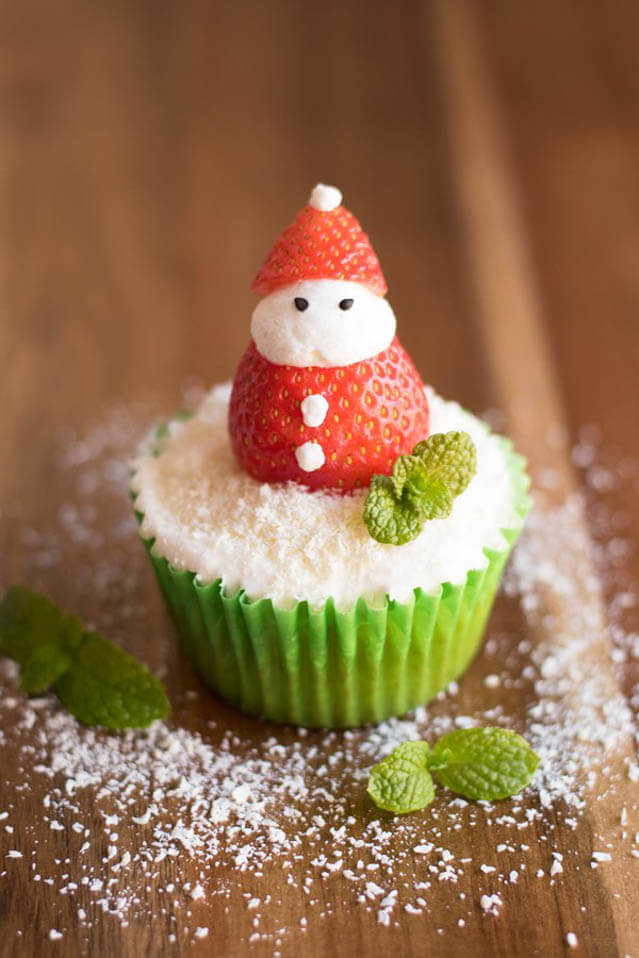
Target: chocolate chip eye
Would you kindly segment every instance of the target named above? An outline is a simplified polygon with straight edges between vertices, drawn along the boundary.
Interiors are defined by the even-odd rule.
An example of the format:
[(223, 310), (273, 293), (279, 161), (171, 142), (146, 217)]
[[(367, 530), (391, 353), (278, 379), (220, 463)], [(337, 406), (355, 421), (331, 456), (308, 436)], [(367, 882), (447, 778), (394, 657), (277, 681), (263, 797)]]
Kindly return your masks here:
[(302, 297), (295, 297), (294, 302), (296, 307), (298, 311), (303, 312), (308, 308), (309, 304), (308, 300)]
[(351, 298), (345, 298), (339, 302), (339, 308), (345, 311), (351, 309), (355, 301)]

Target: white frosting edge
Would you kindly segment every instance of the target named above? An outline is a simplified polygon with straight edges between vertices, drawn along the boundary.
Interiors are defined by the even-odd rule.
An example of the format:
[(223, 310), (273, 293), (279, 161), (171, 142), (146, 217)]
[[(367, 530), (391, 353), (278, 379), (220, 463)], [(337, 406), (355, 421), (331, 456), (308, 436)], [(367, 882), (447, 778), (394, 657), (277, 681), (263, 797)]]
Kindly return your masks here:
[(360, 595), (377, 607), (388, 597), (406, 602), (416, 587), (431, 592), (443, 582), (463, 583), (469, 570), (485, 568), (488, 562), (483, 549), (506, 549), (502, 528), (516, 528), (522, 523), (514, 507), (514, 494), (508, 465), (500, 441), (482, 422), (455, 403), (445, 401), (428, 389), (432, 433), (458, 429), (469, 432), (477, 446), (478, 470), (466, 491), (456, 499), (450, 518), (428, 522), (418, 538), (402, 546), (382, 545), (371, 538), (362, 520), (365, 490), (346, 495), (310, 491), (295, 484), (268, 484), (255, 481), (240, 468), (233, 456), (227, 432), (227, 415), (231, 384), (216, 386), (204, 400), (194, 417), (184, 424), (173, 424), (160, 456), (154, 457), (146, 447), (134, 462), (131, 488), (137, 495), (135, 508), (144, 514), (140, 534), (155, 541), (153, 552), (168, 559), (175, 568), (193, 570), (202, 584), (220, 579), (228, 595), (243, 587), (249, 599), (269, 598), (282, 608), (303, 600), (320, 607), (331, 595), (339, 609), (350, 609)]

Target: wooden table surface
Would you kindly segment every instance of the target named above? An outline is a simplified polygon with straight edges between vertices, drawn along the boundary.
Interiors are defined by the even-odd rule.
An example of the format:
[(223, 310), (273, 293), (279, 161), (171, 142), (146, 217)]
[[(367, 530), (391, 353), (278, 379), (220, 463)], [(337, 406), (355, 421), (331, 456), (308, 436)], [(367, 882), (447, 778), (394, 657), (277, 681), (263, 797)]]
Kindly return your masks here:
[[(126, 488), (77, 492), (78, 464), (58, 465), (73, 436), (96, 437), (102, 423), (120, 423), (125, 438), (182, 402), (185, 383), (208, 385), (231, 377), (249, 336), (250, 280), (273, 240), (318, 180), (337, 184), (373, 240), (385, 270), (401, 336), (426, 381), (476, 412), (501, 409), (504, 427), (546, 483), (546, 510), (562, 503), (580, 481), (569, 456), (585, 425), (597, 427), (623, 481), (607, 483), (605, 507), (631, 542), (639, 533), (636, 481), (626, 481), (639, 448), (639, 9), (631, 0), (523, 3), (459, 0), (301, 4), (286, 2), (98, 3), (21, 1), (0, 6), (0, 535), (0, 585), (27, 581), (103, 629), (167, 677), (176, 724), (208, 736), (211, 720), (236, 733), (237, 750), (295, 734), (243, 718), (208, 695), (176, 652), (173, 631), (137, 542), (108, 538), (114, 516), (126, 515)], [(630, 732), (603, 759), (615, 789), (594, 785), (574, 824), (562, 802), (552, 802), (527, 833), (526, 865), (518, 880), (492, 887), (485, 869), (512, 831), (479, 818), (447, 838), (455, 858), (470, 855), (455, 884), (434, 880), (421, 915), (396, 908), (387, 927), (355, 898), (344, 874), (317, 877), (315, 889), (323, 907), (311, 907), (302, 885), (310, 862), (297, 862), (300, 881), (291, 883), (276, 856), (264, 865), (258, 936), (247, 900), (253, 876), (209, 871), (232, 890), (168, 911), (162, 889), (195, 882), (202, 869), (187, 856), (169, 858), (138, 885), (139, 903), (126, 922), (97, 910), (86, 885), (60, 894), (66, 854), (75, 855), (69, 831), (53, 837), (43, 801), (53, 784), (29, 769), (26, 746), (40, 743), (38, 723), (17, 742), (5, 707), (0, 811), (8, 811), (0, 841), (0, 953), (8, 955), (369, 955), (394, 950), (403, 955), (639, 955), (639, 863), (624, 830), (638, 831), (636, 784), (623, 774), (634, 748)], [(563, 621), (561, 608), (533, 623), (516, 600), (500, 597), (490, 624), (493, 655), (483, 652), (462, 680), (459, 695), (436, 704), (440, 713), (478, 714), (501, 700), (507, 715), (523, 717), (532, 693), (504, 687), (497, 694), (482, 680), (507, 662), (503, 637), (541, 647)], [(609, 655), (610, 590), (639, 576), (639, 558), (628, 548), (611, 581), (603, 581), (600, 610), (588, 597), (599, 639), (591, 644), (589, 668), (637, 710), (637, 658)], [(88, 503), (102, 547), (79, 542), (58, 550), (66, 514)], [(602, 550), (601, 500), (592, 488), (574, 522), (600, 545), (591, 572)], [(362, 795), (346, 806), (368, 823), (377, 817)], [(497, 915), (485, 914), (478, 899), (495, 891), (502, 899)], [(565, 864), (551, 882), (549, 834)], [(89, 788), (75, 799), (89, 819), (97, 797)], [(98, 842), (87, 852), (97, 875), (106, 849)], [(612, 861), (591, 868), (592, 850), (608, 849)], [(401, 874), (411, 882), (424, 862), (416, 855)], [(524, 805), (538, 812), (544, 796), (531, 792)], [(407, 837), (399, 830), (391, 853), (399, 856)], [(321, 732), (307, 740), (328, 749)], [(5, 702), (16, 689), (3, 678)], [(441, 823), (450, 798), (436, 805)]]

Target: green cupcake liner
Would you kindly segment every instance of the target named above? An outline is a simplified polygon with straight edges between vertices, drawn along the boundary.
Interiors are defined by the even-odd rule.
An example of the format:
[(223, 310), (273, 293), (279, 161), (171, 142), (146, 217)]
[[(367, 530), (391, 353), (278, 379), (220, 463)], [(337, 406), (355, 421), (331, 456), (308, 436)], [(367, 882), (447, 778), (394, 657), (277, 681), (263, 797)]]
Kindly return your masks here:
[(282, 723), (313, 727), (347, 727), (379, 722), (427, 702), (463, 672), (479, 647), (503, 568), (530, 508), (525, 459), (513, 452), (510, 440), (500, 439), (511, 472), (515, 510), (520, 521), (512, 528), (501, 530), (508, 546), (502, 550), (484, 549), (489, 564), (483, 569), (469, 571), (463, 584), (444, 583), (429, 593), (416, 588), (409, 602), (402, 603), (387, 598), (382, 608), (373, 608), (361, 597), (349, 611), (338, 611), (332, 598), (316, 609), (303, 600), (290, 609), (279, 608), (269, 599), (250, 600), (242, 590), (227, 596), (219, 580), (202, 586), (193, 572), (178, 570), (154, 551), (154, 539), (143, 540), (184, 650), (203, 680), (223, 698), (246, 712)]

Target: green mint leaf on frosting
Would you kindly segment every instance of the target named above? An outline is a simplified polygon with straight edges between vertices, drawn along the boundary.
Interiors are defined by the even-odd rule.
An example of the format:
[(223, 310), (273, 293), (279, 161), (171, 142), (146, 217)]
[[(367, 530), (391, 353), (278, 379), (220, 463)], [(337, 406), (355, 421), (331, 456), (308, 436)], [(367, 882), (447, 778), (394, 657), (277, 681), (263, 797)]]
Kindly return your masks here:
[(372, 769), (367, 789), (375, 804), (382, 809), (399, 814), (419, 810), (430, 804), (434, 797), (434, 786), (432, 778), (428, 770), (429, 746), (424, 741), (408, 741), (399, 746), (388, 756)]
[(437, 480), (447, 486), (452, 496), (456, 497), (464, 491), (475, 474), (477, 462), (476, 448), (471, 438), (466, 432), (457, 431), (435, 434), (417, 444), (413, 451), (413, 455), (420, 459), (427, 473), (433, 481)]
[(529, 784), (539, 764), (539, 758), (523, 737), (509, 730), (493, 727), (460, 729), (443, 736), (434, 746), (431, 757), (430, 767), (440, 783), (456, 793), (473, 800), (496, 800), (512, 796)]
[(67, 709), (82, 722), (118, 730), (131, 727), (147, 727), (153, 720), (167, 716), (169, 705), (163, 685), (136, 659), (97, 634), (85, 631), (80, 619), (66, 614), (47, 598), (24, 587), (8, 589), (0, 605), (0, 652), (16, 660), (22, 668), (21, 687), (29, 695), (53, 689)]
[(447, 485), (426, 469), (422, 460), (416, 455), (403, 455), (395, 461), (390, 479), (396, 500), (410, 505), (414, 511), (421, 515), (424, 521), (436, 518), (447, 518), (452, 508), (453, 498), (449, 492)]
[(377, 475), (372, 478), (364, 509), (364, 521), (371, 536), (380, 543), (393, 544), (402, 544), (416, 538), (423, 528), (425, 520), (423, 515), (412, 503), (408, 497), (398, 499), (394, 491), (391, 477)]
[(391, 476), (373, 476), (364, 509), (364, 521), (371, 536), (380, 543), (400, 545), (412, 540), (420, 534), (427, 520), (448, 518), (452, 510), (454, 498), (464, 491), (476, 471), (476, 449), (470, 436), (464, 432), (453, 431), (433, 435), (416, 445), (412, 454), (399, 456), (393, 466)]
[(400, 499), (405, 492), (409, 498), (420, 497), (420, 488), (425, 476), (421, 461), (413, 455), (400, 455), (395, 461), (390, 478), (393, 492), (396, 498)]

